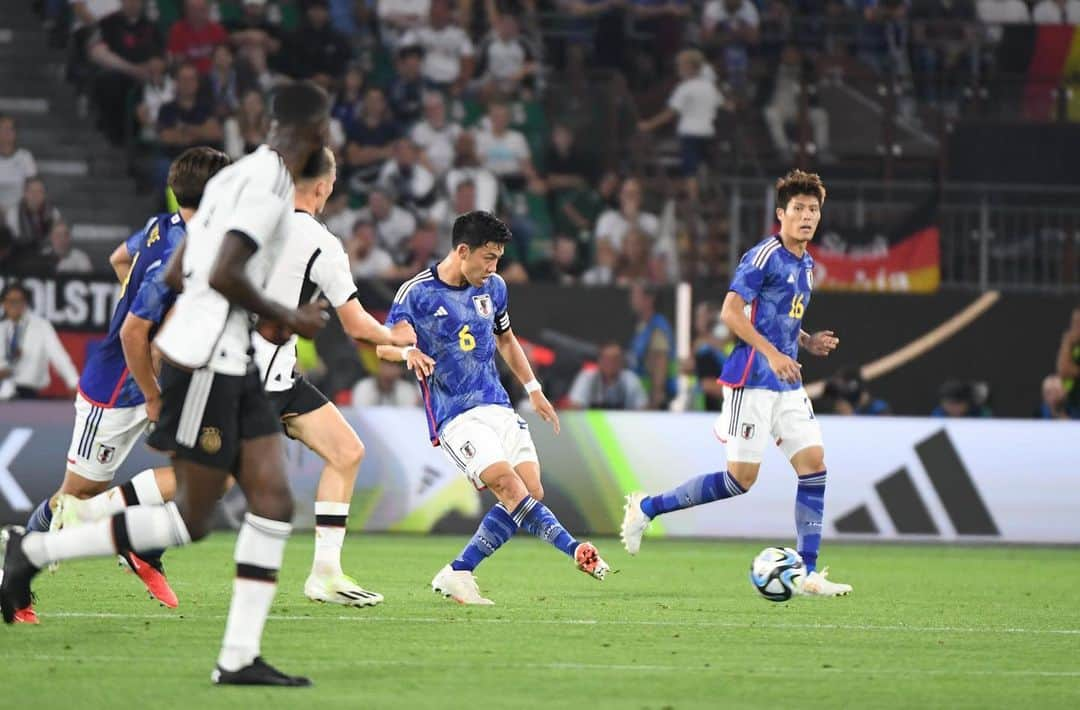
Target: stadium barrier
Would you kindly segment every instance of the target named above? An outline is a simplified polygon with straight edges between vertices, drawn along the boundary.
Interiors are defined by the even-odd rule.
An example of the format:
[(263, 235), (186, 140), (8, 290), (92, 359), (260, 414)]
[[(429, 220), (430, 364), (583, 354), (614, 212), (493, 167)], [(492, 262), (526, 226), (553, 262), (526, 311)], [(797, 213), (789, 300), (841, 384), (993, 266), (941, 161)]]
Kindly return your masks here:
[[(825, 532), (830, 538), (995, 543), (1080, 543), (1080, 461), (1069, 442), (1080, 441), (1080, 423), (1007, 420), (952, 420), (917, 418), (822, 418), (830, 474)], [(565, 412), (558, 438), (546, 424), (527, 416), (543, 463), (546, 501), (569, 529), (592, 534), (617, 534), (624, 494), (632, 490), (658, 491), (724, 465), (723, 447), (713, 436), (711, 414)], [(376, 408), (344, 412), (368, 446), (349, 523), (357, 530), (470, 533), (493, 499), (475, 490), (439, 450), (428, 445), (423, 411), (416, 409)], [(60, 480), (70, 434), (71, 406), (60, 402), (0, 405), (0, 523), (24, 522), (32, 505), (53, 491)], [(652, 535), (690, 537), (755, 537), (784, 541), (791, 538), (795, 477), (779, 453), (770, 447), (758, 482), (748, 496), (671, 515), (654, 522)], [(313, 526), (312, 502), (322, 462), (298, 442), (289, 442), (289, 473), (297, 502), (297, 527)], [(161, 462), (162, 458), (139, 445), (123, 468), (122, 478)], [(218, 520), (222, 527), (238, 520), (244, 502), (238, 493), (229, 495)]]

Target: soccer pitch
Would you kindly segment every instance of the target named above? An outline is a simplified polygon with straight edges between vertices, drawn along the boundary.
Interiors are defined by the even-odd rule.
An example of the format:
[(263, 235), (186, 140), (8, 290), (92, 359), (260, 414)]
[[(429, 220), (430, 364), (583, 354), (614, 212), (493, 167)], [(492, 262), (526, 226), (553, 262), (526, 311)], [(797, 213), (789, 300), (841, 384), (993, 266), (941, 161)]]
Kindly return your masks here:
[(799, 707), (1080, 707), (1080, 549), (836, 545), (825, 542), (823, 560), (856, 589), (848, 599), (798, 599), (783, 605), (760, 599), (747, 580), (748, 565), (763, 542), (685, 542), (646, 540), (640, 556), (629, 558), (613, 539), (595, 541), (617, 572), (601, 583), (576, 571), (569, 559), (536, 541), (520, 536), (477, 570), (482, 592), (498, 604), (491, 608), (461, 607), (432, 593), (427, 582), (459, 549), (465, 538), (350, 535), (345, 544), (345, 569), (388, 600), (372, 610), (315, 605), (301, 596), (312, 547), (310, 532), (292, 539), (262, 649), (268, 660), (288, 672), (311, 675), (312, 689), (217, 688), (209, 680), (224, 626), (232, 580), (234, 535), (222, 534), (164, 558), (181, 607), (170, 612), (149, 601), (138, 580), (105, 561), (67, 563), (55, 574), (42, 573), (36, 586), (42, 625), (4, 628), (0, 656), (8, 674), (4, 706), (103, 708), (319, 708), (642, 708)]

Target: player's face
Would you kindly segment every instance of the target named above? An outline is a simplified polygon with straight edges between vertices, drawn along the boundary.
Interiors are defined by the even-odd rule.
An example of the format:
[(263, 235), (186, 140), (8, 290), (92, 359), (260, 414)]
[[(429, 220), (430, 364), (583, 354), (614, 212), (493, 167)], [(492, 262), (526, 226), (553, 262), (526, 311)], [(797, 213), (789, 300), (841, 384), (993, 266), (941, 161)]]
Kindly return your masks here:
[(471, 286), (478, 287), (482, 286), (490, 276), (496, 273), (498, 262), (504, 251), (504, 244), (488, 243), (480, 247), (468, 250), (462, 261), (462, 272), (465, 279)]
[(790, 199), (785, 209), (777, 208), (777, 218), (781, 226), (781, 236), (801, 242), (809, 242), (813, 237), (821, 218), (820, 203), (816, 195), (796, 195)]

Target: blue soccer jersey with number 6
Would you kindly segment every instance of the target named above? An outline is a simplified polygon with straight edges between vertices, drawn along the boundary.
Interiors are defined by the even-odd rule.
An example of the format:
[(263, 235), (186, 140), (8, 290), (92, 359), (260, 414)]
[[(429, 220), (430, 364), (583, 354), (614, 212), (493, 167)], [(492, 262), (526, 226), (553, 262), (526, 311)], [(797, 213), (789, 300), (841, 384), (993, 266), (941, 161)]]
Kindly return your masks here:
[(492, 275), (479, 289), (470, 285), (454, 286), (441, 281), (434, 266), (404, 283), (397, 292), (387, 319), (388, 326), (407, 320), (416, 331), (419, 349), (437, 362), (433, 373), (422, 386), (431, 437), (435, 442), (441, 428), (454, 417), (479, 406), (496, 405), (511, 407), (509, 396), (500, 381), (495, 361), (496, 335), (510, 330), (506, 284), (500, 276)]
[[(813, 260), (808, 251), (800, 258), (785, 248), (778, 235), (771, 235), (744, 254), (729, 287), (749, 304), (747, 315), (758, 332), (781, 352), (794, 359), (798, 358), (798, 339), (805, 311), (810, 302), (813, 288)], [(772, 371), (765, 357), (740, 339), (725, 364), (720, 379), (721, 384), (733, 387), (759, 388), (780, 391), (796, 390), (802, 387), (802, 382), (781, 382)]]

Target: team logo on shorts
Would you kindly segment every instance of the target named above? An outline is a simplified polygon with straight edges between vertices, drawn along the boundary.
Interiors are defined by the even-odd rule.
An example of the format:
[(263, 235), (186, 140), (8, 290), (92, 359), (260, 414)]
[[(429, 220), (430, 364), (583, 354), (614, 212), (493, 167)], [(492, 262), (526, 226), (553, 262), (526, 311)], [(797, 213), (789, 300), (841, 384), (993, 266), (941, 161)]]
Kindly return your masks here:
[(486, 294), (472, 297), (475, 308), (481, 317), (488, 318), (492, 316), (493, 312), (493, 307), (490, 295)]
[(221, 449), (222, 443), (221, 433), (220, 429), (213, 427), (203, 427), (198, 442), (201, 449), (208, 454), (215, 454)]
[(742, 438), (748, 440), (753, 438), (755, 431), (755, 424), (743, 423), (741, 427), (740, 433)]
[(460, 451), (463, 456), (467, 459), (472, 459), (476, 454), (476, 448), (468, 441), (460, 447)]
[(98, 463), (105, 464), (111, 463), (115, 456), (115, 447), (104, 445), (106, 444), (99, 444), (96, 458)]

